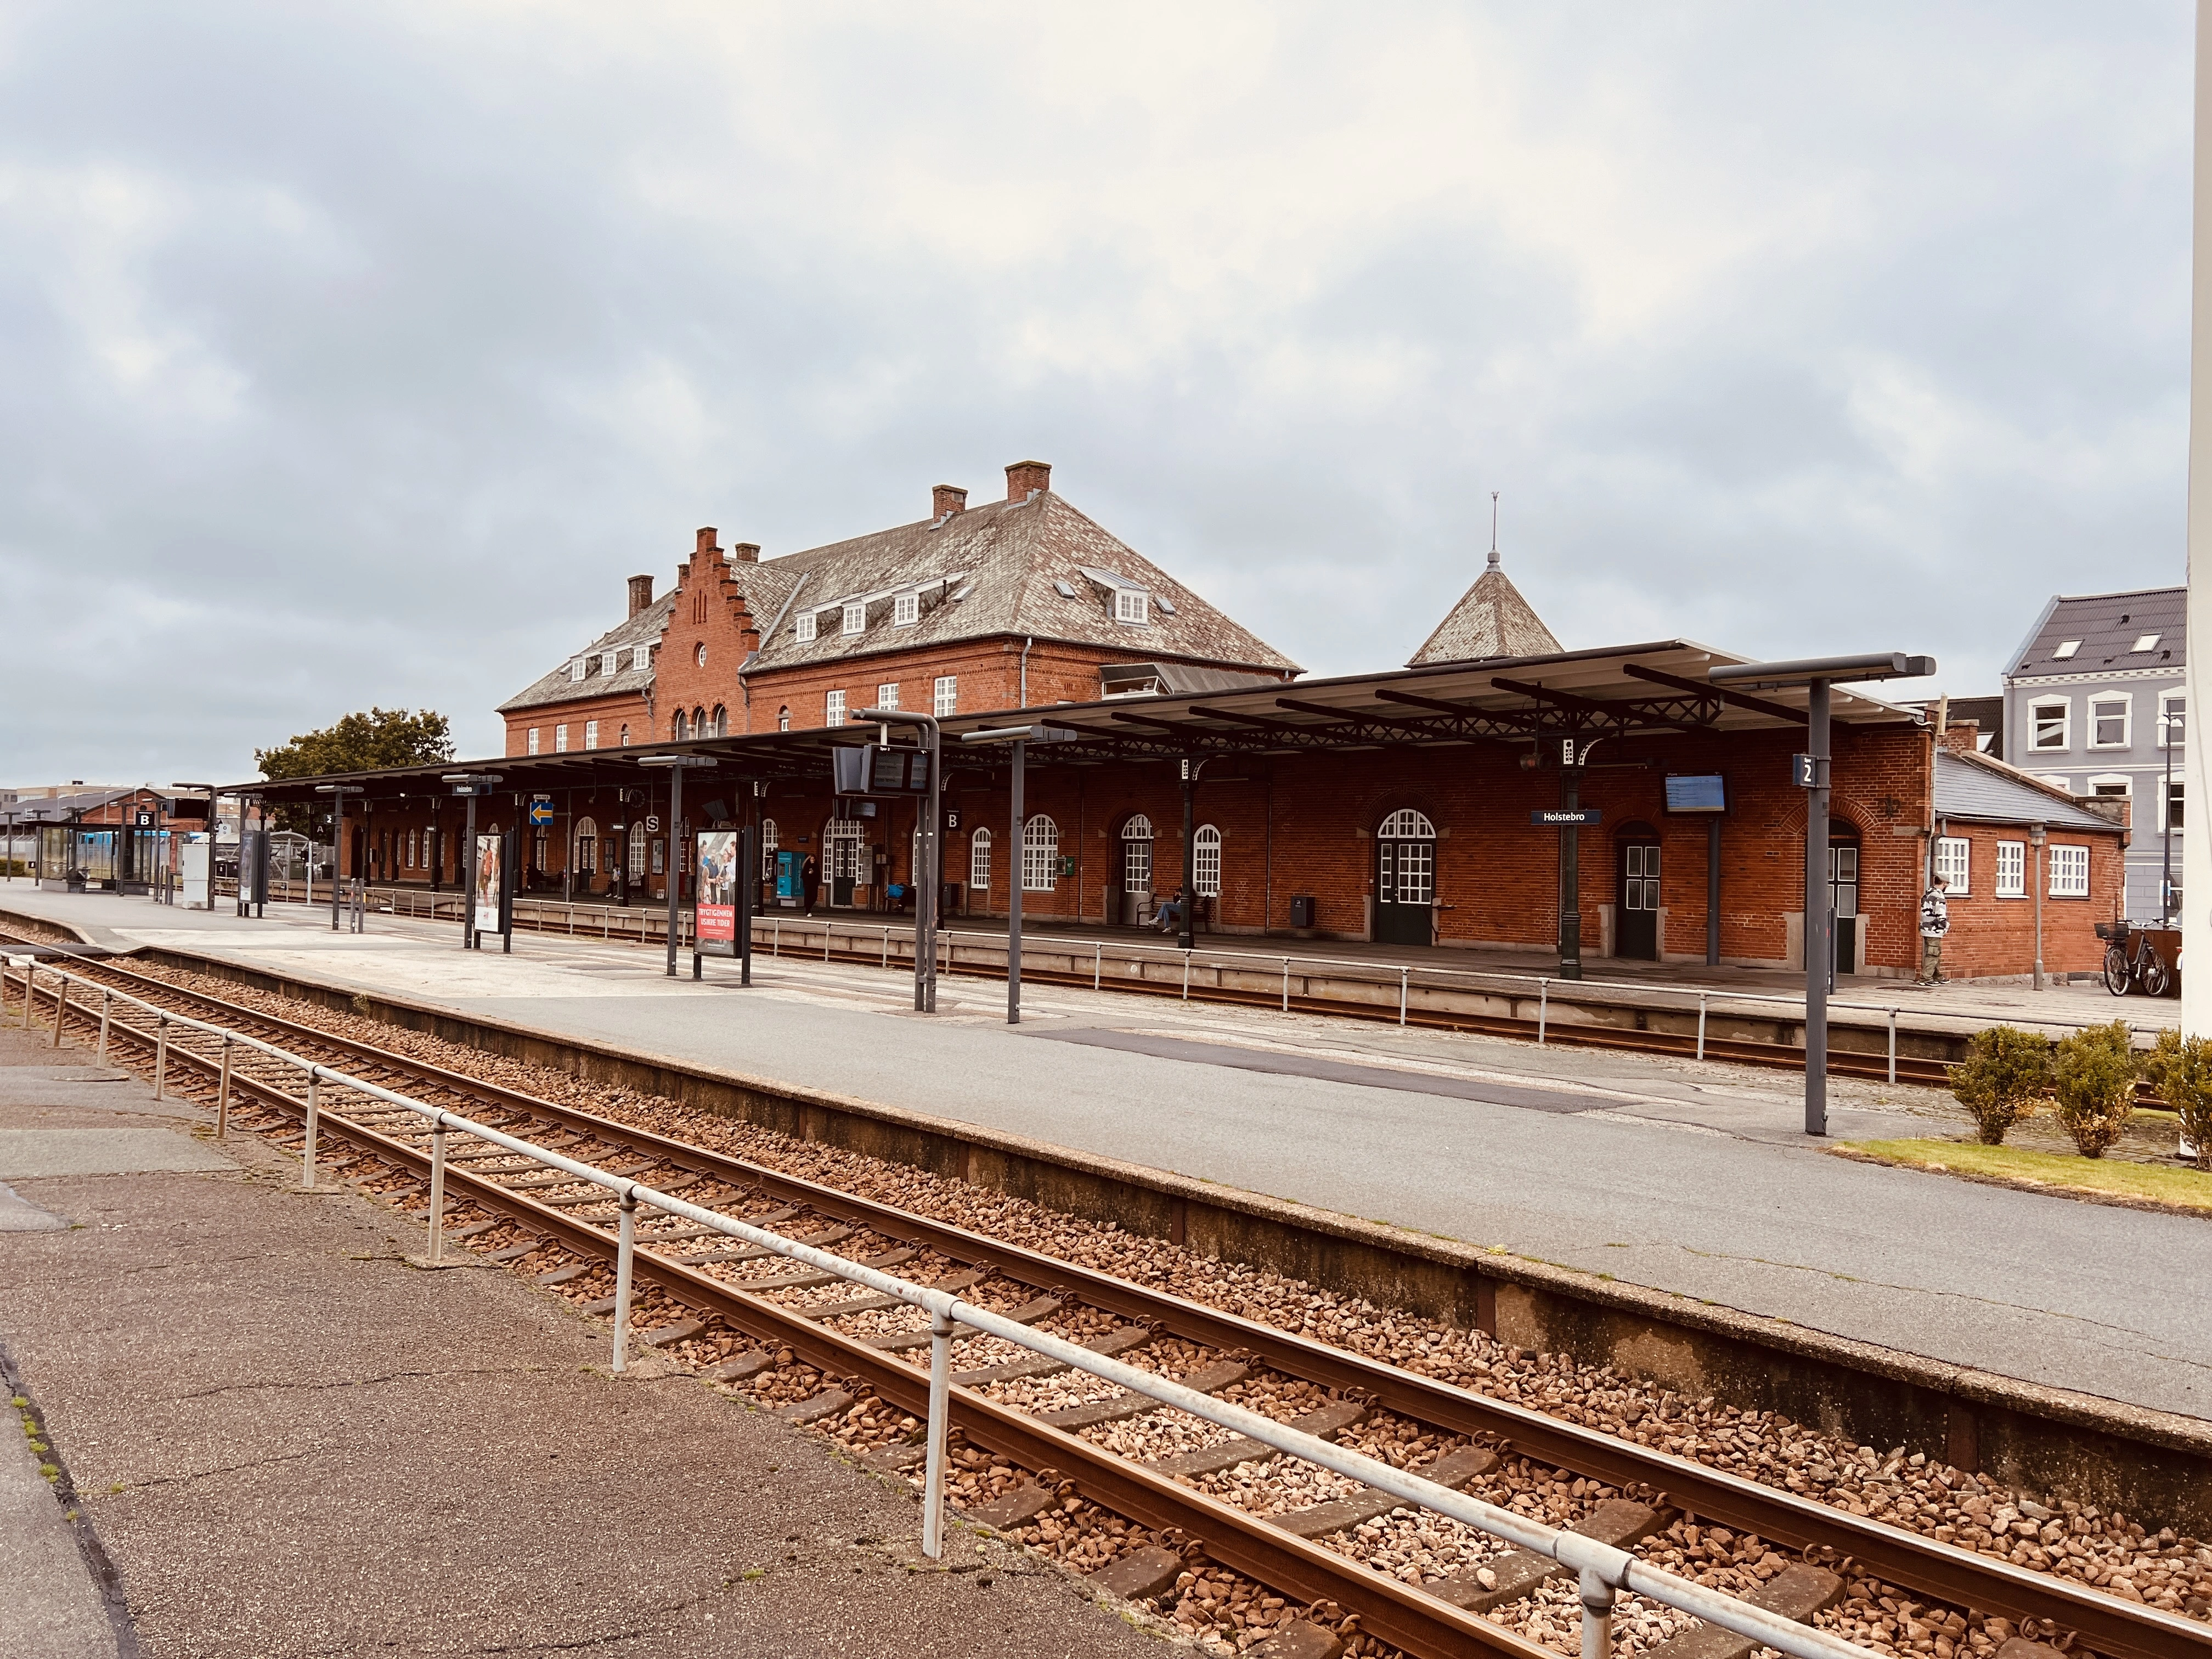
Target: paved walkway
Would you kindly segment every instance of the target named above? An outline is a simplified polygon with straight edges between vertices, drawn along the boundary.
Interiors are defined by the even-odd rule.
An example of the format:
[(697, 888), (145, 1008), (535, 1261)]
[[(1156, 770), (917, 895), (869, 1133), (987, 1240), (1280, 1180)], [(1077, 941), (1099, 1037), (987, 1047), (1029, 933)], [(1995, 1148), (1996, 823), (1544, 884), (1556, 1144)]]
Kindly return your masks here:
[[(1955, 1363), (2202, 1417), (2212, 1417), (2212, 1303), (2174, 1290), (2212, 1277), (2212, 1224), (2188, 1218), (2097, 1206), (1835, 1160), (1803, 1138), (1797, 1079), (1741, 1068), (1054, 988), (1030, 994), (1023, 1026), (1006, 1027), (999, 984), (948, 979), (935, 1019), (913, 1015), (908, 977), (857, 967), (763, 959), (750, 993), (719, 962), (702, 985), (663, 978), (659, 951), (522, 934), (512, 956), (459, 951), (448, 929), (384, 919), (358, 937), (289, 918), (243, 924), (233, 917), (40, 894), (42, 914), (90, 916), (125, 938), (196, 948), (267, 967), (917, 1109), (1560, 1263)], [(1832, 1086), (1832, 1133), (1852, 1139), (1955, 1130), (1947, 1097), (1838, 1079)]]
[[(605, 1371), (605, 1335), (550, 1295), (487, 1269), (423, 1273), (400, 1260), (420, 1237), (388, 1211), (350, 1194), (306, 1197), (289, 1189), (297, 1167), (247, 1139), (214, 1148), (190, 1111), (124, 1074), (0, 1029), (0, 1352), (31, 1406), (9, 1414), (0, 1449), (0, 1656), (70, 1659), (584, 1652), (609, 1656), (1079, 1656), (1143, 1659), (1158, 1646), (1094, 1605), (1070, 1579), (956, 1531), (951, 1547), (977, 1571), (908, 1571), (917, 1561), (918, 1505), (840, 1462), (817, 1442), (647, 1360), (618, 1382)], [(48, 1488), (38, 1461), (52, 1461), (73, 1487), (68, 1507)], [(36, 1422), (47, 1450), (35, 1455), (13, 1420)]]

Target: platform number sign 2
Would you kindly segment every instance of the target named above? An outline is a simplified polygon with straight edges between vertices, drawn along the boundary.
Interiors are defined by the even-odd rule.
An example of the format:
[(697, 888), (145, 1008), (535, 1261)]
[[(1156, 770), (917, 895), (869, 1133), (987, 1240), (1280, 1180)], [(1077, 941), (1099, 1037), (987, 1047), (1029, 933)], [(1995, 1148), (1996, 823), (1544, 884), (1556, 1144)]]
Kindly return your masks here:
[(1818, 787), (1818, 759), (1810, 754), (1797, 753), (1790, 757), (1792, 781), (1795, 786), (1802, 788), (1811, 789)]

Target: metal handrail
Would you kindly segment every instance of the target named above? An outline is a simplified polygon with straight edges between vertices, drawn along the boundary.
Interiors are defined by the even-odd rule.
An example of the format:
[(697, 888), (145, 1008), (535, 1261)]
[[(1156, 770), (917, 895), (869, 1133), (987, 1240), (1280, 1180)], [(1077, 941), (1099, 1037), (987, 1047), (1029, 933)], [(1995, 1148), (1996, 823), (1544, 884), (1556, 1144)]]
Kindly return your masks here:
[[(612, 1370), (626, 1370), (637, 1206), (643, 1205), (855, 1283), (928, 1313), (931, 1318), (930, 1395), (923, 1494), (923, 1551), (933, 1559), (942, 1555), (945, 1451), (950, 1411), (950, 1346), (957, 1326), (988, 1334), (1202, 1419), (1556, 1561), (1579, 1575), (1584, 1659), (1604, 1659), (1611, 1651), (1611, 1619), (1616, 1592), (1632, 1591), (1801, 1659), (1875, 1659), (1869, 1650), (1651, 1565), (1616, 1547), (1527, 1517), (1031, 1328), (939, 1290), (902, 1279), (681, 1199), (252, 1037), (169, 1011), (51, 965), (45, 971), (64, 982), (101, 992), (102, 1035), (116, 1002), (152, 1014), (163, 1037), (172, 1024), (252, 1048), (304, 1072), (308, 1083), (305, 1182), (312, 1187), (319, 1085), (329, 1084), (354, 1091), (428, 1119), (434, 1140), (428, 1256), (441, 1260), (446, 1134), (454, 1130), (610, 1191), (619, 1206)], [(30, 1018), (36, 959), (9, 958), (24, 969), (25, 1019)], [(66, 1006), (66, 989), (57, 993), (58, 1027)]]

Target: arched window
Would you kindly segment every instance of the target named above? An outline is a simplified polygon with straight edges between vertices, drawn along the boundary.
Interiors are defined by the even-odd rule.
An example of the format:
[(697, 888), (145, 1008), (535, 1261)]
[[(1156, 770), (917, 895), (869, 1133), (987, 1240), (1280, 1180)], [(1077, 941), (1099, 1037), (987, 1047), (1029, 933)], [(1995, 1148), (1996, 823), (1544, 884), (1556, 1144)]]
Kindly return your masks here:
[(588, 877), (597, 873), (599, 838), (595, 821), (588, 817), (577, 821), (574, 837), (575, 853), (574, 867), (577, 873)]
[(717, 705), (714, 709), (712, 716), (711, 734), (717, 738), (726, 737), (727, 733), (727, 716), (726, 706)]
[(1198, 827), (1194, 838), (1194, 872), (1196, 891), (1200, 896), (1218, 898), (1221, 889), (1222, 863), (1221, 833), (1216, 826), (1206, 824)]
[(1029, 818), (1024, 827), (1021, 880), (1024, 891), (1055, 891), (1058, 872), (1060, 837), (1056, 823), (1050, 817), (1040, 814)]
[(619, 736), (619, 746), (629, 747), (630, 741), (630, 728), (628, 723), (624, 723), (620, 726)]
[(970, 836), (969, 886), (977, 892), (988, 892), (991, 883), (991, 860), (993, 836), (988, 829), (978, 829)]
[(634, 877), (641, 875), (645, 866), (647, 843), (646, 825), (641, 822), (635, 822), (629, 829), (627, 870)]
[(1123, 890), (1129, 893), (1145, 893), (1152, 891), (1154, 833), (1151, 820), (1143, 814), (1133, 814), (1125, 823), (1121, 833), (1123, 849)]
[(712, 727), (708, 725), (707, 714), (703, 708), (695, 708), (691, 715), (692, 735), (694, 738), (702, 738), (712, 734)]
[(1436, 833), (1433, 824), (1425, 815), (1414, 809), (1408, 807), (1394, 811), (1384, 822), (1377, 832), (1378, 838), (1393, 840), (1411, 839), (1435, 840)]
[(778, 731), (787, 731), (791, 729), (791, 717), (788, 705), (780, 707), (778, 716)]
[(764, 879), (773, 878), (776, 854), (780, 844), (778, 826), (773, 818), (764, 818), (762, 824), (761, 837), (762, 858), (762, 874)]
[(684, 713), (679, 709), (672, 716), (672, 739), (675, 741), (684, 741), (686, 738), (686, 720)]

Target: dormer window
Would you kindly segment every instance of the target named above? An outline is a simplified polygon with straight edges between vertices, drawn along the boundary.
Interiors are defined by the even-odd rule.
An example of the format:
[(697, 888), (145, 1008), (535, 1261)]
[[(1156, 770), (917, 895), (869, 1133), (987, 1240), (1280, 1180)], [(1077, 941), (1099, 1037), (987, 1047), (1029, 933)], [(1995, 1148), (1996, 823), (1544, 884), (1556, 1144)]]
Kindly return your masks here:
[(639, 645), (633, 647), (631, 666), (633, 672), (643, 672), (648, 668), (650, 661), (650, 646)]
[(2082, 642), (2080, 639), (2063, 641), (2052, 653), (2053, 660), (2067, 660), (2074, 657)]
[(864, 602), (849, 602), (842, 606), (842, 634), (848, 636), (860, 635), (866, 630), (866, 606)]
[(572, 683), (580, 683), (586, 678), (587, 667), (586, 659), (580, 657), (572, 660), (569, 665), (569, 678)]
[(1116, 588), (1114, 597), (1114, 616), (1117, 622), (1136, 624), (1148, 624), (1149, 596), (1142, 591), (1128, 588)]
[(2155, 649), (2161, 636), (2159, 633), (2148, 633), (2139, 636), (2130, 648), (2131, 653), (2144, 653)]
[(799, 616), (796, 622), (796, 639), (800, 642), (810, 642), (815, 640), (817, 634), (817, 615), (811, 611), (805, 611)]
[(900, 594), (894, 599), (894, 626), (908, 627), (917, 625), (919, 618), (920, 598), (918, 593), (908, 592)]
[(600, 672), (605, 676), (613, 676), (620, 672), (620, 653), (617, 651), (609, 651), (602, 654)]

